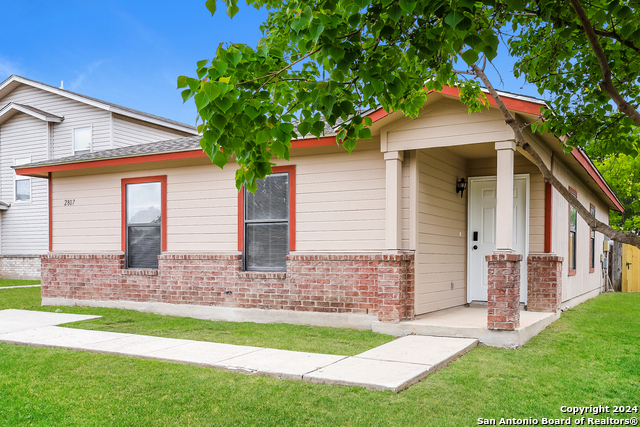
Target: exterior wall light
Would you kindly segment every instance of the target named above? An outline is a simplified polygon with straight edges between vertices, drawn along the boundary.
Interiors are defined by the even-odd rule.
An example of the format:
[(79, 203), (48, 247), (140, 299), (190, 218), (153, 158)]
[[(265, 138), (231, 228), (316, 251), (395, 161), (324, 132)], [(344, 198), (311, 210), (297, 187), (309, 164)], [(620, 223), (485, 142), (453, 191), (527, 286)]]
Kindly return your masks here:
[(464, 190), (466, 189), (467, 185), (465, 178), (461, 178), (456, 184), (456, 193), (461, 193), (461, 198), (463, 198)]

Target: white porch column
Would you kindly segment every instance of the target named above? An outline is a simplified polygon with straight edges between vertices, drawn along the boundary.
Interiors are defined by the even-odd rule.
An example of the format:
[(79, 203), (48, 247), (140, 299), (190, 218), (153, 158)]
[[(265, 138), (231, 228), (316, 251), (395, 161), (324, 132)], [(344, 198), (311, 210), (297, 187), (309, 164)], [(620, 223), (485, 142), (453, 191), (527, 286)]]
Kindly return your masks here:
[(509, 140), (495, 143), (495, 148), (497, 152), (497, 188), (496, 197), (497, 201), (496, 212), (496, 250), (500, 252), (513, 252), (513, 191), (514, 169), (514, 153), (516, 149), (515, 141)]
[(391, 251), (397, 251), (401, 249), (401, 201), (402, 193), (401, 189), (402, 181), (402, 163), (404, 159), (404, 152), (400, 151), (384, 152), (384, 157), (386, 165), (386, 250)]

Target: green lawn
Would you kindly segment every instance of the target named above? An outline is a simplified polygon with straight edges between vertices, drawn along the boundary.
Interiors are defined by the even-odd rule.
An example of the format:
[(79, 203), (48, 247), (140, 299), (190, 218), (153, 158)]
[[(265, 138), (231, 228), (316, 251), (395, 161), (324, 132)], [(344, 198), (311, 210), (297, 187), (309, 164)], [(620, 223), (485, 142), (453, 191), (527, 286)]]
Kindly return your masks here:
[(4, 279), (0, 279), (0, 287), (17, 286), (30, 285), (41, 284), (40, 280), (22, 280)]
[[(520, 349), (512, 350), (480, 346), (449, 366), (399, 394), (337, 386), (315, 385), (154, 361), (69, 351), (15, 346), (0, 344), (0, 425), (102, 425), (171, 426), (199, 425), (436, 426), (476, 426), (478, 418), (543, 418), (568, 418), (560, 412), (560, 406), (619, 405), (640, 405), (640, 294), (605, 294), (564, 313), (560, 319)], [(24, 308), (34, 303), (23, 293), (34, 289), (0, 291), (0, 308)], [(297, 329), (265, 329), (264, 334), (283, 334), (276, 339), (280, 342), (296, 339)], [(192, 333), (196, 326), (182, 327), (180, 319), (167, 322), (169, 329)], [(145, 330), (155, 330), (162, 322), (149, 317)], [(601, 414), (595, 417), (627, 418), (632, 415)], [(64, 311), (83, 310), (88, 312), (99, 309), (62, 308)], [(257, 334), (262, 325), (250, 329)]]

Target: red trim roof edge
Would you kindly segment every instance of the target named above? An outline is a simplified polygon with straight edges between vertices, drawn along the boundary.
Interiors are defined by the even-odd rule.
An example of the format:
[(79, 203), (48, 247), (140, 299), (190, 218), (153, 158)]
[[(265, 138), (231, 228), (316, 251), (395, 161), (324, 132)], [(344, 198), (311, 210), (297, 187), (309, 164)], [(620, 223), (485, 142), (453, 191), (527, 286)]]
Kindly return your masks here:
[(590, 159), (588, 157), (581, 149), (574, 147), (571, 153), (576, 160), (581, 164), (586, 171), (607, 196), (615, 207), (620, 212), (624, 212), (624, 208), (621, 203), (611, 189)]

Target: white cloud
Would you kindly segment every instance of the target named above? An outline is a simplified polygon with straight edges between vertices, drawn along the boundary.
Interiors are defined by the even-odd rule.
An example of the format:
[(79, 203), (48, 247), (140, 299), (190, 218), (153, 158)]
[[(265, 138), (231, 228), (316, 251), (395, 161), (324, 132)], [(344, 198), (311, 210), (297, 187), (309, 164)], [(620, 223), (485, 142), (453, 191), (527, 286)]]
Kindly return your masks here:
[(21, 68), (18, 63), (7, 58), (0, 56), (0, 81), (3, 80), (13, 74), (20, 75), (24, 74)]
[(108, 60), (97, 60), (87, 66), (84, 71), (78, 73), (77, 77), (68, 84), (68, 89), (75, 91), (82, 87), (82, 84), (85, 79), (90, 76), (92, 72), (96, 70), (100, 66)]

